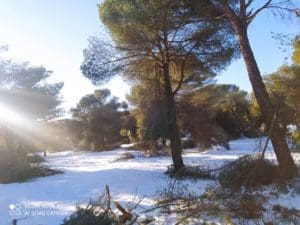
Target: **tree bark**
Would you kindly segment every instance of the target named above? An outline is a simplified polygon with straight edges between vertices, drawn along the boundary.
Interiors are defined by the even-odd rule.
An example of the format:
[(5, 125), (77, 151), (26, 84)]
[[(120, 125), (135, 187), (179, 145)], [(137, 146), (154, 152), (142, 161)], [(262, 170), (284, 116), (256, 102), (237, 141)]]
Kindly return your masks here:
[(171, 154), (174, 167), (174, 173), (178, 172), (180, 170), (185, 167), (184, 166), (183, 161), (181, 153), (181, 144), (178, 126), (177, 123), (176, 110), (174, 98), (171, 86), (169, 70), (169, 64), (164, 62), (163, 67), (164, 86), (168, 108), (168, 113), (167, 111), (168, 119), (168, 125), (170, 138), (171, 146)]
[[(250, 81), (261, 112), (264, 120), (268, 130), (270, 126), (273, 116), (274, 118), (275, 110), (273, 105), (271, 102), (265, 86), (262, 79), (261, 74), (256, 61), (248, 38), (247, 29), (247, 25), (241, 22), (235, 18), (230, 18), (233, 25), (235, 31), (237, 35), (238, 41), (244, 61), (246, 65)], [(285, 138), (285, 134), (283, 129), (280, 125), (277, 119), (275, 119), (270, 137), (279, 165), (280, 173), (281, 178), (291, 178), (297, 175), (297, 168), (292, 157), (288, 146)]]

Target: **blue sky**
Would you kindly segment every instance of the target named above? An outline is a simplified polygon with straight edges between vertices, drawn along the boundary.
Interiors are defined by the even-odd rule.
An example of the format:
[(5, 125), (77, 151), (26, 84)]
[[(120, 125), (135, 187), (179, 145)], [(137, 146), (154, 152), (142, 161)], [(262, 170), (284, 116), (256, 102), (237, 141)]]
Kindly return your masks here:
[[(91, 35), (96, 34), (101, 30), (101, 26), (96, 5), (100, 0), (0, 0), (0, 44), (8, 44), (9, 48), (8, 55), (22, 61), (28, 61), (34, 65), (43, 65), (48, 69), (54, 71), (50, 81), (65, 81), (65, 86), (62, 93), (65, 101), (64, 106), (68, 108), (75, 105), (80, 98), (82, 96), (93, 91), (95, 88), (90, 82), (81, 75), (79, 68), (82, 61), (82, 51), (87, 45), (87, 38)], [(278, 18), (274, 18), (271, 13), (265, 13), (257, 18), (254, 24), (251, 25), (249, 32), (250, 39), (259, 65), (262, 73), (269, 73), (274, 71), (285, 62), (284, 58), (289, 56), (291, 51), (284, 53), (278, 47), (278, 42), (271, 38), (271, 32), (278, 32), (292, 34), (300, 33), (300, 25), (299, 21), (289, 21), (283, 22)], [(217, 78), (219, 83), (234, 83), (238, 85), (243, 89), (249, 91), (251, 90), (244, 64), (241, 59), (234, 62), (223, 72)], [(129, 89), (128, 85), (124, 84), (121, 78), (116, 78), (108, 85), (112, 89), (112, 93), (124, 99), (124, 95)], [(295, 1), (299, 6), (300, 0)]]

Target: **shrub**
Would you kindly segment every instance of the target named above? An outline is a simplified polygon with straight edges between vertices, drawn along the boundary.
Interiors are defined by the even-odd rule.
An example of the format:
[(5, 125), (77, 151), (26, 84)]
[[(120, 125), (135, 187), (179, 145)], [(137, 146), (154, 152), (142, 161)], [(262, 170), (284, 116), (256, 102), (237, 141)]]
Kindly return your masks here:
[(257, 156), (246, 155), (246, 156), (241, 157), (235, 161), (225, 165), (219, 173), (218, 177), (221, 185), (226, 188), (239, 189), (243, 186), (247, 188), (250, 187), (257, 187), (262, 185), (266, 185), (277, 182), (277, 178), (278, 170), (278, 166), (274, 165), (271, 161), (261, 158)]
[(174, 169), (173, 165), (169, 165), (171, 166), (168, 166), (167, 171), (164, 173), (166, 174), (173, 178), (187, 178), (196, 180), (199, 179), (213, 179), (215, 178), (210, 169), (206, 168), (203, 166), (196, 165), (198, 166), (187, 165), (179, 171), (175, 172)]
[[(123, 207), (118, 202), (113, 200), (110, 194), (109, 188), (107, 185), (105, 192), (101, 195), (95, 200), (91, 199), (89, 203), (85, 208), (77, 207), (76, 211), (68, 218), (64, 219), (63, 224), (60, 225), (115, 225), (128, 224), (132, 224), (136, 221), (137, 217), (133, 217), (131, 211), (133, 208), (127, 210)], [(134, 206), (137, 207), (139, 203)]]
[(187, 139), (183, 139), (181, 140), (181, 144), (183, 149), (193, 148), (197, 146), (196, 145), (194, 141), (192, 141), (194, 140), (189, 138)]
[(265, 211), (263, 204), (265, 201), (264, 197), (258, 194), (246, 193), (238, 193), (231, 197), (232, 198), (225, 199), (224, 204), (225, 206), (235, 217), (247, 219), (260, 219)]
[(111, 143), (104, 145), (106, 146), (100, 146), (102, 147), (98, 146), (97, 148), (92, 148), (94, 152), (109, 151), (120, 148), (120, 145), (123, 143), (119, 142), (114, 142), (116, 143)]
[(72, 214), (69, 218), (65, 219), (61, 225), (111, 225), (115, 224), (113, 219), (109, 217), (109, 215), (107, 213), (103, 212), (96, 212), (94, 207), (88, 206), (90, 207), (84, 208), (77, 207), (76, 212)]
[(0, 183), (24, 182), (37, 177), (54, 175), (55, 174), (61, 173), (61, 171), (53, 170), (47, 167), (38, 165), (32, 165), (28, 161), (25, 154), (23, 154), (17, 151), (0, 151)]
[(29, 163), (41, 163), (45, 161), (43, 157), (37, 154), (28, 154), (26, 157), (26, 161)]

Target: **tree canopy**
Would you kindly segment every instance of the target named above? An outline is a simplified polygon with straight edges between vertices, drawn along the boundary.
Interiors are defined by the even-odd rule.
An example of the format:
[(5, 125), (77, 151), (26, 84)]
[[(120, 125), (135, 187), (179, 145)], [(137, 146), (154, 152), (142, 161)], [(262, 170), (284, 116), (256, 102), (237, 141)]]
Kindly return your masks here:
[(194, 11), (194, 6), (185, 1), (157, 0), (150, 1), (136, 0), (126, 0), (122, 1), (112, 0), (105, 0), (99, 7), (100, 18), (112, 36), (112, 44), (103, 44), (103, 41), (95, 44), (97, 39), (93, 38), (89, 46), (84, 52), (84, 61), (81, 67), (83, 74), (95, 83), (103, 81), (117, 73), (121, 73), (131, 78), (143, 79), (155, 78), (163, 83), (163, 92), (165, 96), (166, 114), (167, 125), (171, 142), (172, 155), (175, 171), (184, 166), (181, 156), (180, 135), (177, 122), (176, 107), (174, 99), (177, 94), (184, 84), (201, 85), (207, 78), (215, 76), (218, 71), (225, 68), (236, 54), (237, 50), (229, 22), (224, 18), (216, 7), (208, 1), (204, 1), (197, 6), (203, 9), (195, 18)]
[(31, 66), (27, 63), (19, 63), (4, 59), (0, 59), (0, 72), (1, 76), (0, 83), (1, 87), (0, 92), (0, 99), (1, 103), (15, 110), (20, 113), (25, 117), (33, 119), (46, 120), (50, 120), (61, 115), (63, 111), (60, 107), (61, 101), (60, 92), (63, 86), (63, 82), (51, 84), (46, 82), (52, 72), (41, 66), (37, 67)]
[(231, 58), (236, 52), (236, 47), (231, 30), (231, 25), (225, 20), (219, 17), (221, 13), (206, 1), (196, 7), (204, 8), (208, 11), (201, 10), (201, 15), (197, 18), (190, 12), (186, 13), (185, 7), (193, 8), (195, 6), (181, 1), (138, 1), (128, 0), (124, 1), (106, 0), (99, 6), (100, 18), (112, 35), (112, 43), (106, 43), (103, 39), (95, 37), (91, 38), (88, 47), (84, 52), (84, 61), (81, 67), (84, 75), (91, 79), (94, 83), (98, 83), (113, 75), (122, 71), (131, 76), (150, 76), (155, 73), (159, 73), (159, 68), (166, 59), (166, 52), (171, 65), (171, 78), (174, 92), (180, 87), (183, 81), (188, 82), (192, 80), (200, 82), (224, 68), (230, 62)]
[(123, 118), (129, 114), (126, 109), (127, 105), (123, 103), (119, 103), (116, 97), (112, 97), (110, 91), (107, 89), (98, 89), (93, 94), (89, 94), (81, 98), (79, 102), (76, 107), (71, 109), (72, 115), (74, 121), (69, 121), (67, 125), (73, 127), (74, 123), (80, 131), (75, 133), (79, 140), (78, 139), (76, 145), (82, 148), (103, 149), (109, 145), (116, 144), (121, 141), (122, 138), (120, 132), (123, 127)]

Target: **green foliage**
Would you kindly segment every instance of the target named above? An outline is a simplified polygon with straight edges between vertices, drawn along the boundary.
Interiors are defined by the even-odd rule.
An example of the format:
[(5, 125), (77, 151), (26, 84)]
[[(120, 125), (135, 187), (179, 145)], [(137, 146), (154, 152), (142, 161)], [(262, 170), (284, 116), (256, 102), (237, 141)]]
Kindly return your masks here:
[(300, 36), (297, 36), (294, 41), (294, 46), (293, 44), (294, 50), (293, 56), (292, 58), (294, 63), (298, 65), (300, 65)]
[[(299, 51), (300, 45), (299, 36), (296, 36), (294, 43), (294, 49), (293, 60), (294, 64), (290, 65), (285, 65), (279, 68), (277, 72), (265, 76), (265, 80), (267, 89), (271, 98), (272, 102), (275, 107), (277, 114), (278, 119), (284, 129), (289, 125), (295, 125), (297, 129), (291, 133), (292, 136), (297, 144), (299, 144), (299, 140), (297, 134), (299, 132), (300, 122), (300, 76)], [(287, 128), (285, 132), (288, 132)]]
[(298, 130), (294, 131), (293, 131), (291, 135), (292, 140), (294, 145), (292, 148), (294, 150), (298, 152), (300, 152), (300, 131)]
[(168, 138), (169, 136), (169, 132), (167, 124), (167, 110), (165, 102), (152, 102), (150, 107), (149, 107), (147, 112), (145, 112), (144, 118), (142, 126), (142, 134), (143, 140), (156, 140), (160, 138)]
[[(220, 144), (228, 147), (228, 139), (237, 138), (243, 135), (252, 137), (257, 135), (256, 127), (252, 125), (252, 117), (250, 111), (250, 104), (247, 98), (247, 93), (239, 90), (235, 85), (209, 85), (196, 91), (192, 91), (188, 94), (185, 94), (178, 99), (179, 124), (185, 134), (191, 134), (194, 139), (203, 144), (205, 148), (216, 144)], [(131, 95), (128, 96), (128, 100), (136, 107), (133, 111), (136, 116), (139, 134), (142, 140), (156, 140), (159, 138), (168, 138), (168, 129), (166, 121), (166, 113), (167, 109), (164, 102), (164, 97), (154, 93), (162, 93), (163, 91), (160, 86), (156, 88), (154, 80), (141, 83), (132, 88)], [(158, 89), (161, 91), (154, 91)]]
[(127, 97), (130, 103), (134, 106), (133, 113), (136, 118), (138, 130), (138, 134), (141, 140), (146, 141), (156, 140), (160, 138), (169, 138), (169, 133), (167, 121), (167, 108), (163, 90), (162, 85), (160, 81), (156, 79), (150, 79), (139, 82), (131, 89), (131, 93)]
[(124, 137), (128, 136), (128, 133), (126, 129), (122, 129), (120, 130), (120, 134), (123, 138)]
[(88, 47), (84, 52), (84, 60), (81, 67), (83, 74), (95, 83), (101, 83), (118, 72), (133, 77), (140, 77), (147, 78), (155, 73), (161, 76), (162, 64), (168, 51), (168, 63), (170, 66), (170, 74), (172, 85), (176, 86), (182, 82), (186, 83), (190, 81), (201, 83), (208, 77), (213, 76), (227, 65), (236, 54), (237, 49), (231, 31), (231, 27), (227, 20), (223, 19), (219, 10), (207, 1), (198, 4), (197, 8), (206, 10), (199, 10), (196, 16), (194, 11), (186, 10), (195, 8), (187, 1), (181, 1), (175, 2), (168, 0), (157, 0), (151, 1), (129, 0), (122, 1), (110, 0), (105, 0), (99, 7), (100, 18), (112, 35), (113, 40), (109, 43), (100, 38), (94, 37), (90, 38)]
[[(79, 139), (80, 141), (75, 145), (79, 145), (82, 148), (86, 148), (95, 150), (100, 149), (106, 149), (107, 146), (118, 143), (123, 139), (120, 133), (121, 128), (133, 131), (132, 125), (128, 120), (129, 114), (126, 110), (127, 105), (119, 103), (115, 97), (111, 97), (110, 91), (107, 89), (102, 89), (100, 90), (96, 90), (94, 94), (90, 94), (83, 97), (79, 102), (75, 108), (71, 109), (72, 115), (75, 120), (67, 122), (70, 127), (69, 131), (72, 133), (71, 129), (75, 128), (73, 140)], [(124, 126), (122, 125), (124, 120)]]
[(121, 118), (122, 124), (122, 128), (120, 132), (121, 136), (126, 137), (128, 138), (130, 142), (134, 142), (136, 141), (138, 137), (137, 136), (137, 122), (135, 117), (130, 113), (126, 111), (125, 111)]
[(72, 214), (68, 219), (64, 219), (64, 222), (60, 225), (112, 225), (116, 224), (108, 215), (103, 212), (104, 213), (102, 213), (95, 214), (95, 212), (93, 208), (88, 208), (86, 209), (78, 207), (75, 213)]
[(279, 118), (281, 123), (285, 126), (291, 123), (294, 124), (300, 124), (300, 102), (299, 98), (300, 94), (300, 66), (296, 65), (292, 65), (290, 66), (285, 66), (281, 67), (278, 71), (274, 73), (269, 75), (265, 78), (267, 87), (270, 93), (271, 97), (273, 103), (277, 109)]
[(180, 99), (179, 103), (179, 122), (184, 132), (192, 134), (192, 136), (206, 148), (212, 145), (219, 144), (229, 148), (228, 141), (233, 138), (237, 138), (243, 135), (252, 135), (256, 133), (254, 127), (252, 127), (252, 121), (249, 109), (249, 102), (247, 98), (247, 93), (239, 90), (237, 86), (231, 85), (209, 85), (198, 90), (191, 92)]
[[(163, 98), (152, 98), (150, 103), (147, 107), (147, 114), (143, 113), (140, 120), (146, 128), (142, 133), (144, 139), (155, 139), (163, 135), (170, 136), (173, 163), (177, 169), (184, 166), (180, 152), (180, 137), (177, 122), (176, 108), (174, 102), (175, 97), (184, 84), (189, 85), (192, 81), (194, 85), (201, 85), (207, 79), (215, 76), (217, 72), (225, 68), (235, 55), (237, 49), (231, 31), (231, 27), (227, 20), (222, 17), (220, 11), (207, 0), (200, 5), (206, 9), (196, 16), (186, 8), (192, 8), (188, 2), (182, 1), (160, 0), (147, 1), (141, 0), (126, 0), (122, 1), (112, 0), (105, 0), (99, 7), (100, 18), (112, 36), (113, 42), (104, 46), (100, 41), (98, 45), (90, 45), (85, 51), (82, 67), (83, 74), (95, 83), (99, 83), (105, 78), (113, 76), (118, 69), (120, 74), (142, 81), (154, 79), (163, 85)], [(112, 51), (118, 54), (109, 54), (113, 57), (102, 57), (102, 53), (106, 51), (108, 46), (112, 46)], [(158, 122), (163, 122), (162, 126), (158, 126)], [(165, 132), (165, 124), (167, 124), (167, 132)], [(158, 94), (159, 88), (153, 93)]]

